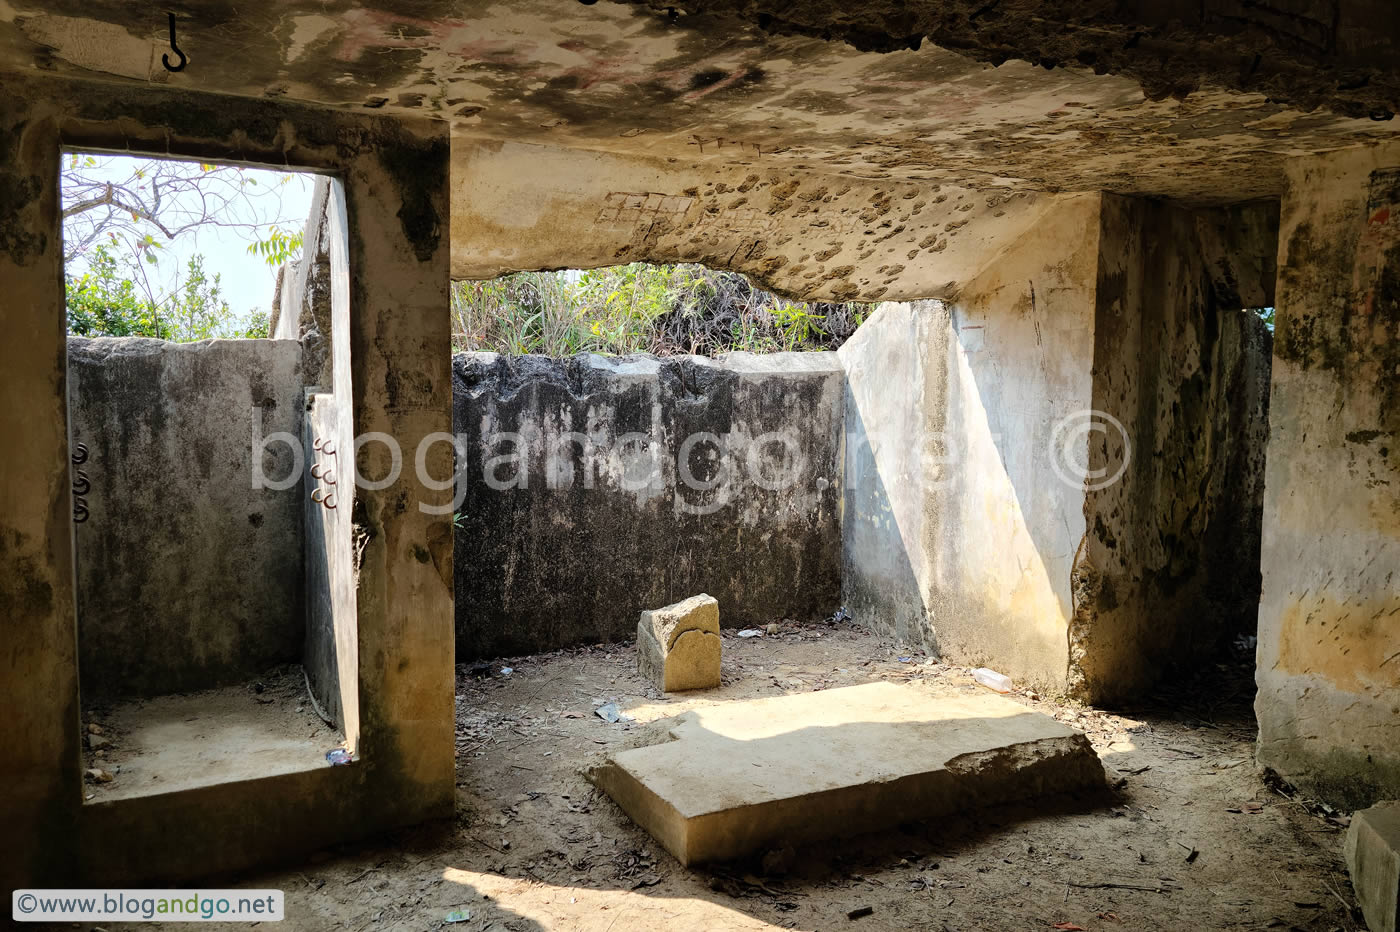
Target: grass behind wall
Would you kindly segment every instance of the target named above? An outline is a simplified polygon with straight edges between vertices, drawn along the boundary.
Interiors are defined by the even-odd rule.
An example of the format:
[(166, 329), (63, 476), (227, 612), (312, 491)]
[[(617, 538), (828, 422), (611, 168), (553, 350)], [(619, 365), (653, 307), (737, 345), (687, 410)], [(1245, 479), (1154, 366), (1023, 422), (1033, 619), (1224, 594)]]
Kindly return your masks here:
[(760, 353), (838, 349), (872, 310), (874, 305), (793, 302), (754, 287), (741, 274), (711, 270), (698, 265), (657, 265), (637, 263), (588, 271), (520, 272), (489, 281), (454, 282), (452, 293), (453, 350), (567, 356), (583, 352), (617, 355), (648, 353), (660, 356), (688, 354), (709, 356), (739, 350)]

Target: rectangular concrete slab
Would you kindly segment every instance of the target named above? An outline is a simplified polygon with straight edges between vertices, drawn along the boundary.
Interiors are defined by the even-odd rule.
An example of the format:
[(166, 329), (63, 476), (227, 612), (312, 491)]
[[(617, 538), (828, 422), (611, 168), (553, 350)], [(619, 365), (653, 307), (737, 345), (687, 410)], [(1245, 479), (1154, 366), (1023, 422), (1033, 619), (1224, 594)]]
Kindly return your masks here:
[(1371, 932), (1396, 932), (1400, 927), (1400, 801), (1387, 801), (1353, 814), (1345, 845), (1345, 857), (1358, 902)]
[(1104, 786), (1104, 770), (1084, 735), (1012, 701), (988, 693), (935, 696), (911, 684), (873, 683), (853, 687), (723, 704), (684, 713), (674, 719), (668, 742), (619, 752), (588, 773), (589, 778), (685, 865), (731, 859), (786, 843), (850, 836), (969, 808), (1053, 793)]

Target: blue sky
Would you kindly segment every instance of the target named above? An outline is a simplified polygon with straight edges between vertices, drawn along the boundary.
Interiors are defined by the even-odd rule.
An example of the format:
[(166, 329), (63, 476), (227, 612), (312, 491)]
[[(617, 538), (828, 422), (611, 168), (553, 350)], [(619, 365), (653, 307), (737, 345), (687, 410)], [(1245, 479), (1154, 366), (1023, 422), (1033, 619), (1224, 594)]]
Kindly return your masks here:
[[(172, 289), (183, 273), (190, 256), (203, 254), (208, 276), (219, 275), (223, 296), (236, 316), (245, 320), (252, 309), (270, 310), (275, 286), (275, 272), (261, 256), (248, 254), (248, 247), (256, 238), (263, 238), (275, 223), (285, 230), (301, 230), (309, 210), (314, 175), (156, 159), (149, 157), (79, 153), (76, 165), (71, 152), (63, 154), (62, 172), (65, 208), (79, 199), (101, 196), (105, 184), (113, 184), (117, 203), (130, 199), (137, 207), (155, 208), (151, 185), (158, 177), (161, 190), (167, 192), (154, 212), (168, 228), (189, 227), (171, 240), (149, 223), (119, 211), (114, 225), (106, 205), (65, 221), (65, 253), (72, 252), (80, 237), (100, 229), (99, 239), (109, 242), (112, 231), (122, 238), (112, 248), (131, 254), (131, 236), (149, 232), (159, 245), (156, 265), (142, 264), (150, 280), (146, 285), (162, 293)], [(81, 254), (68, 260), (69, 273), (82, 273), (86, 262)], [(199, 222), (207, 215), (212, 222)]]

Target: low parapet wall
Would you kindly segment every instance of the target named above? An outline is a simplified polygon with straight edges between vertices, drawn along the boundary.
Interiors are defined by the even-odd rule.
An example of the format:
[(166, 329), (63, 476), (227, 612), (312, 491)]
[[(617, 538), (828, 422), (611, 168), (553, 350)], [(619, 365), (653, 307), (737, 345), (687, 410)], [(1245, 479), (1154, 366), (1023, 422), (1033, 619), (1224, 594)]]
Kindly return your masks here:
[(454, 358), (454, 431), (459, 439), (459, 498), (455, 558), (458, 660), (525, 653), (634, 636), (639, 613), (704, 591), (718, 599), (724, 626), (829, 616), (840, 604), (842, 371), (834, 353), (731, 354), (718, 360), (695, 357), (505, 357), (483, 353)]

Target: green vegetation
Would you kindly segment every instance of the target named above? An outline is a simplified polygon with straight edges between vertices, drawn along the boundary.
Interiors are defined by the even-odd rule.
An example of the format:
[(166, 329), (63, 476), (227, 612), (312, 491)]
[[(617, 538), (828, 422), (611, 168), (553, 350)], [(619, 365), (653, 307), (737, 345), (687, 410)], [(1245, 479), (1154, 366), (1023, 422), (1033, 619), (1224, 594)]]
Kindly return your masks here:
[[(274, 269), (301, 256), (304, 234), (283, 208), (283, 195), (295, 177), (290, 174), (187, 161), (67, 153), (62, 164), (61, 187), (68, 333), (83, 336), (141, 336), (183, 342), (215, 338), (267, 337), (269, 313), (256, 307), (245, 314), (234, 313), (224, 295), (219, 275), (206, 273), (204, 255), (178, 246), (202, 230), (223, 230), (249, 242), (246, 250)], [(168, 249), (181, 258), (164, 260)]]
[(217, 337), (267, 337), (269, 321), (265, 313), (255, 312), (250, 319), (238, 319), (221, 295), (220, 275), (206, 276), (203, 255), (190, 256), (183, 276), (174, 290), (157, 302), (137, 289), (140, 267), (130, 258), (119, 260), (106, 244), (94, 246), (86, 272), (65, 277), (68, 332), (76, 336), (145, 336), (180, 342), (188, 342)]
[(754, 287), (740, 274), (710, 270), (698, 265), (655, 265), (637, 263), (583, 272), (520, 272), (490, 281), (454, 283), (452, 301), (454, 351), (483, 350), (509, 354), (569, 355), (585, 352), (621, 355), (631, 353), (714, 355), (739, 349), (758, 353), (836, 349), (871, 311), (871, 305), (793, 302)]

